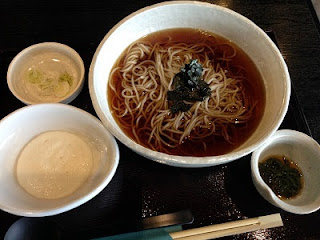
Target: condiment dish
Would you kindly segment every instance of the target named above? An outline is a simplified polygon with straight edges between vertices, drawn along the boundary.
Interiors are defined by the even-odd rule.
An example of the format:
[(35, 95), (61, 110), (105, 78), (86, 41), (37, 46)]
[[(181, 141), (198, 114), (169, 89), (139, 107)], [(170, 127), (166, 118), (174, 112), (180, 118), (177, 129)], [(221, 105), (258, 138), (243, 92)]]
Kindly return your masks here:
[[(90, 114), (80, 109), (69, 105), (57, 103), (29, 105), (15, 111), (4, 118), (0, 122), (0, 209), (16, 215), (33, 217), (48, 216), (58, 214), (72, 209), (77, 207), (93, 198), (105, 188), (114, 176), (119, 162), (119, 153), (118, 146), (114, 138), (105, 128), (99, 120)], [(55, 149), (53, 144), (47, 147), (47, 151), (53, 153), (51, 158), (39, 157), (39, 153), (36, 148), (32, 157), (39, 158), (40, 167), (50, 170), (50, 174), (41, 174), (45, 171), (37, 171), (38, 175), (32, 172), (36, 165), (27, 166), (19, 172), (18, 168), (23, 151), (29, 144), (41, 134), (54, 132), (67, 132), (76, 136), (84, 142), (89, 149), (88, 152), (90, 160), (90, 165), (79, 166), (80, 163), (79, 158), (73, 159), (73, 165), (68, 163), (72, 157), (67, 151), (62, 152), (50, 150)], [(21, 176), (26, 180), (26, 184), (32, 177), (38, 177), (39, 181), (29, 187), (37, 189), (44, 187), (45, 191), (50, 190), (58, 184), (63, 189), (73, 183), (78, 183), (79, 176), (82, 172), (77, 170), (87, 168), (89, 173), (80, 185), (71, 192), (64, 196), (47, 198), (37, 196), (31, 193), (25, 187), (20, 181)], [(61, 144), (66, 143), (66, 138), (59, 140)], [(45, 181), (51, 183), (48, 185), (40, 185)], [(71, 142), (66, 148), (74, 147)], [(47, 176), (55, 179), (53, 183)], [(68, 181), (61, 181), (58, 179), (68, 179)], [(78, 149), (81, 153), (83, 149)], [(43, 146), (38, 145), (40, 149)], [(68, 172), (64, 171), (68, 168)]]
[(77, 97), (83, 88), (85, 71), (83, 62), (80, 56), (75, 50), (64, 44), (53, 42), (42, 42), (44, 43), (35, 44), (26, 48), (16, 55), (9, 66), (7, 74), (7, 83), (11, 92), (21, 101), (28, 105), (42, 103), (63, 103), (68, 104)]
[[(89, 78), (89, 86), (90, 94), (95, 111), (103, 123), (112, 134), (126, 146), (146, 158), (168, 165), (180, 167), (204, 167), (227, 163), (247, 155), (260, 146), (278, 129), (287, 111), (291, 90), (290, 78), (287, 67), (281, 54), (276, 46), (264, 31), (247, 18), (229, 9), (212, 4), (194, 1), (170, 1), (150, 6), (139, 10), (126, 17), (111, 29), (106, 35), (97, 49), (90, 67)], [(255, 64), (262, 77), (265, 90), (266, 103), (261, 121), (252, 135), (240, 146), (228, 153), (222, 155), (201, 157), (172, 155), (152, 150), (137, 143), (123, 132), (114, 118), (108, 102), (108, 84), (110, 73), (116, 61), (126, 48), (134, 41), (157, 31), (175, 28), (188, 28), (199, 29), (217, 34), (234, 43), (244, 51)]]
[[(253, 152), (251, 160), (251, 165), (252, 179), (255, 186), (259, 193), (270, 203), (286, 211), (297, 214), (307, 214), (316, 211), (320, 208), (320, 179), (319, 175), (320, 167), (320, 146), (314, 139), (303, 133), (292, 130), (279, 130), (267, 140), (268, 141)], [(276, 156), (282, 156), (296, 164), (297, 168), (301, 171), (302, 179), (302, 187), (299, 194), (290, 198), (281, 198), (274, 193), (273, 191), (263, 179), (261, 175), (261, 170), (259, 170), (259, 163), (262, 163), (269, 158)]]

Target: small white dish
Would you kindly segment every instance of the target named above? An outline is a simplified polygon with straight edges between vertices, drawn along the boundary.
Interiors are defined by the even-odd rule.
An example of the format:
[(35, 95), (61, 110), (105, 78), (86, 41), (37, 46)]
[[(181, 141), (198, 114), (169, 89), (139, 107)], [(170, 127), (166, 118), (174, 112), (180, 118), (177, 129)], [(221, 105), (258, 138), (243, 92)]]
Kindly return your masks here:
[[(297, 214), (307, 214), (316, 211), (320, 208), (320, 146), (314, 139), (303, 133), (292, 130), (279, 130), (272, 136), (269, 139), (266, 143), (254, 151), (252, 155), (251, 162), (252, 179), (255, 186), (259, 193), (270, 203), (286, 211)], [(300, 169), (303, 176), (303, 184), (301, 192), (296, 196), (290, 199), (282, 200), (278, 197), (264, 181), (260, 174), (258, 164), (269, 157), (278, 155), (284, 156), (297, 164), (298, 168)]]
[[(0, 122), (0, 209), (16, 215), (32, 217), (38, 217), (54, 215), (70, 210), (81, 205), (93, 198), (105, 188), (114, 176), (119, 162), (119, 149), (114, 137), (110, 134), (96, 117), (80, 109), (69, 105), (56, 103), (51, 103), (47, 104), (42, 104), (30, 105), (17, 110), (4, 118)], [(75, 191), (68, 195), (60, 198), (52, 199), (38, 198), (24, 190), (18, 182), (17, 171), (17, 163), (21, 152), (30, 141), (40, 134), (48, 131), (65, 131), (79, 136), (90, 147), (92, 155), (91, 171), (88, 177)], [(71, 171), (78, 168), (76, 165)]]
[(68, 104), (77, 97), (83, 88), (85, 71), (83, 61), (77, 52), (73, 49), (66, 45), (54, 42), (45, 42), (43, 43), (35, 44), (23, 50), (15, 56), (9, 66), (7, 74), (7, 83), (11, 92), (21, 101), (28, 105), (42, 103), (63, 103)]

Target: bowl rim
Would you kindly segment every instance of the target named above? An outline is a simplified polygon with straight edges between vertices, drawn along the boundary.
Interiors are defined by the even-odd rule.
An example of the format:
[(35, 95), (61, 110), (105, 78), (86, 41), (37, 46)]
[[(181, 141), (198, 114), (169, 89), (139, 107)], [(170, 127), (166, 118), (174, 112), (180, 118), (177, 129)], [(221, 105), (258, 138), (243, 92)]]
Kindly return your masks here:
[[(157, 162), (178, 167), (188, 167), (192, 168), (197, 167), (205, 167), (218, 165), (227, 163), (240, 158), (249, 154), (260, 146), (278, 130), (287, 112), (291, 93), (291, 84), (289, 72), (286, 64), (279, 50), (275, 44), (264, 31), (253, 22), (246, 17), (228, 8), (206, 2), (192, 1), (166, 1), (142, 8), (130, 14), (121, 20), (112, 28), (106, 34), (98, 46), (94, 54), (89, 70), (89, 91), (93, 106), (97, 114), (102, 122), (115, 137), (127, 146), (135, 145), (134, 151), (145, 157)], [(94, 71), (97, 59), (100, 53), (101, 48), (111, 35), (124, 23), (130, 19), (143, 12), (169, 5), (196, 5), (211, 8), (215, 8), (219, 11), (225, 12), (245, 22), (253, 27), (258, 33), (264, 37), (278, 58), (280, 64), (284, 74), (286, 93), (283, 100), (280, 113), (277, 121), (273, 123), (271, 131), (258, 141), (250, 146), (238, 151), (216, 156), (196, 157), (171, 155), (164, 153), (154, 151), (136, 143), (136, 142), (125, 135), (123, 136), (117, 132), (110, 122), (104, 115), (102, 110), (99, 104), (99, 100), (95, 94), (95, 90)]]
[(56, 49), (62, 49), (64, 54), (64, 52), (69, 52), (73, 56), (76, 61), (75, 62), (80, 68), (79, 77), (79, 81), (72, 91), (65, 96), (55, 101), (47, 102), (50, 103), (63, 103), (67, 104), (74, 100), (78, 96), (81, 91), (83, 87), (84, 83), (85, 70), (84, 63), (79, 53), (69, 46), (65, 44), (56, 42), (43, 42), (39, 43), (36, 43), (29, 46), (20, 51), (12, 60), (9, 65), (7, 72), (7, 84), (10, 90), (15, 97), (25, 104), (29, 105), (40, 104), (45, 102), (32, 101), (21, 96), (18, 92), (13, 85), (12, 75), (15, 69), (17, 61), (26, 54), (35, 50), (43, 48), (53, 48), (49, 51), (53, 51)]
[(51, 208), (44, 210), (28, 211), (27, 208), (23, 210), (16, 208), (12, 207), (8, 207), (0, 203), (0, 209), (4, 211), (15, 215), (29, 217), (42, 217), (56, 215), (73, 209), (87, 202), (92, 199), (100, 193), (110, 182), (114, 176), (119, 165), (120, 153), (118, 145), (114, 137), (96, 117), (82, 109), (73, 106), (60, 103), (43, 103), (39, 104), (33, 105), (28, 105), (18, 109), (10, 113), (2, 119), (0, 121), (0, 132), (3, 125), (11, 119), (15, 115), (37, 108), (44, 108), (47, 110), (51, 108), (61, 109), (69, 111), (79, 112), (83, 116), (88, 119), (93, 124), (99, 128), (99, 131), (103, 132), (108, 139), (110, 146), (114, 152), (114, 156), (115, 156), (112, 160), (112, 165), (108, 174), (103, 178), (98, 186), (85, 194), (79, 198), (71, 201), (62, 206), (58, 207)]
[[(296, 130), (286, 129), (282, 129), (277, 131), (269, 138), (267, 142), (258, 148), (252, 153), (251, 160), (250, 165), (251, 163), (251, 172), (253, 180), (257, 182), (260, 186), (255, 186), (260, 194), (261, 194), (264, 198), (266, 194), (272, 201), (267, 200), (272, 204), (288, 212), (299, 214), (308, 214), (317, 211), (320, 207), (320, 194), (312, 203), (305, 205), (301, 206), (291, 205), (290, 200), (286, 201), (281, 200), (271, 189), (264, 181), (261, 176), (258, 167), (259, 162), (261, 153), (270, 145), (277, 139), (284, 139), (288, 137), (297, 139), (305, 144), (309, 143), (317, 147), (320, 153), (320, 146), (318, 142), (310, 136), (304, 133), (300, 132)], [(282, 141), (282, 143), (286, 141)], [(264, 194), (260, 193), (263, 192)]]

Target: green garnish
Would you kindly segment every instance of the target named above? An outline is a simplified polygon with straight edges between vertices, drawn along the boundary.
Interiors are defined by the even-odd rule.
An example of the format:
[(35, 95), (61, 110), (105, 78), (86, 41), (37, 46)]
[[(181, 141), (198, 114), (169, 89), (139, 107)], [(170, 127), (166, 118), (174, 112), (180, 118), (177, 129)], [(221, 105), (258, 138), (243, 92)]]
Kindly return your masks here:
[(259, 163), (259, 170), (262, 178), (266, 183), (273, 191), (277, 195), (281, 197), (288, 198), (294, 197), (301, 191), (302, 185), (302, 175), (294, 163), (289, 161), (288, 159), (283, 156), (274, 156), (267, 159), (261, 163)]
[(27, 80), (32, 84), (36, 85), (41, 92), (41, 95), (45, 96), (49, 96), (54, 95), (59, 98), (63, 97), (68, 94), (69, 91), (73, 83), (73, 77), (66, 72), (62, 74), (58, 77), (56, 75), (47, 73), (46, 72), (42, 72), (33, 68), (32, 68), (28, 70), (27, 75)]
[(36, 84), (36, 83), (40, 83), (42, 81), (43, 75), (42, 73), (38, 71), (33, 68), (29, 70), (28, 73), (28, 78), (29, 82)]
[(62, 81), (66, 81), (69, 85), (70, 86), (71, 86), (73, 81), (72, 76), (70, 75), (66, 72), (64, 73), (61, 75), (60, 74), (59, 81), (64, 82)]
[(198, 101), (202, 101), (211, 94), (211, 90), (206, 82), (202, 79), (202, 75), (203, 69), (200, 63), (198, 63), (196, 59), (190, 61), (190, 63), (181, 68), (181, 72), (177, 73), (174, 77), (173, 82), (173, 91), (168, 91), (167, 96), (168, 101), (169, 99), (170, 109), (171, 113), (175, 113), (180, 111), (185, 112), (191, 108), (192, 104), (187, 104), (183, 101), (193, 102)]

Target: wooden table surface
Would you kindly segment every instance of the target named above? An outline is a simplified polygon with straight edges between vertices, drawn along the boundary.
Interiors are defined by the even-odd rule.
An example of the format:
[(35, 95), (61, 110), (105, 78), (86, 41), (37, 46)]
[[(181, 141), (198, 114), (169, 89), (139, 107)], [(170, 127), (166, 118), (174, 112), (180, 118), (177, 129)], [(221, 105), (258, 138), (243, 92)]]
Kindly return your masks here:
[[(279, 212), (283, 216), (284, 227), (227, 237), (224, 239), (320, 239), (320, 213), (316, 212), (308, 215), (298, 215), (287, 213), (269, 204), (257, 193), (252, 184), (250, 175), (249, 156), (239, 161), (224, 165), (201, 169), (182, 169), (169, 167), (155, 163), (138, 156), (123, 145), (119, 144), (122, 153), (119, 168), (114, 178), (104, 191), (87, 203), (77, 209), (48, 218), (59, 224), (68, 239), (86, 239), (100, 236), (117, 234), (131, 230), (130, 223), (140, 218), (159, 215), (186, 208), (191, 209), (195, 217), (194, 223), (184, 228), (190, 228)], [(95, 50), (106, 33), (120, 20), (134, 11), (160, 1), (150, 0), (133, 1), (127, 0), (108, 1), (104, 0), (52, 1), (23, 1), (1, 0), (0, 6), (0, 119), (24, 105), (15, 98), (8, 89), (6, 81), (6, 71), (11, 60), (19, 51), (33, 44), (48, 41), (64, 43), (78, 51), (84, 61), (87, 73)], [(288, 66), (294, 90), (294, 94), (287, 118), (282, 127), (300, 130), (312, 135), (316, 141), (320, 142), (320, 51), (319, 22), (309, 0), (218, 0), (209, 2), (229, 8), (247, 17), (263, 29), (274, 33), (281, 52)], [(86, 81), (83, 91), (71, 104), (95, 115), (91, 102)], [(0, 238), (2, 239), (9, 226), (20, 217), (9, 214), (0, 210)], [(160, 182), (156, 177), (162, 178)]]

